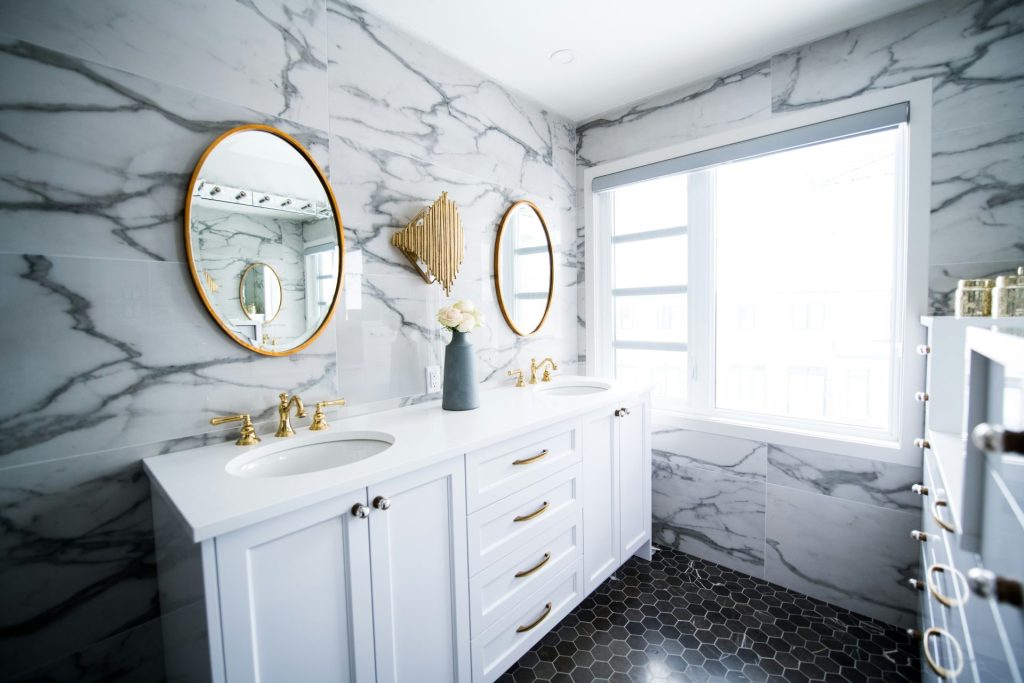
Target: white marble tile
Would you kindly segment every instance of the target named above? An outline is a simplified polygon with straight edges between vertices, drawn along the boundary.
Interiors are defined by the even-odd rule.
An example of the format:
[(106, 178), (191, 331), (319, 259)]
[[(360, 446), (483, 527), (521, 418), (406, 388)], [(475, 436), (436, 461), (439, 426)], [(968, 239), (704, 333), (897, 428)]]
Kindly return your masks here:
[(181, 264), (7, 255), (0, 256), (0, 301), (4, 310), (22, 322), (0, 328), (0, 342), (18, 362), (9, 364), (5, 373), (6, 399), (0, 405), (0, 467), (211, 432), (208, 420), (213, 415), (248, 411), (258, 420), (271, 418), (279, 391), (303, 392), (310, 398), (336, 394), (334, 323), (304, 353), (280, 358), (259, 356), (235, 344), (216, 326), (199, 301), (188, 274)]
[(921, 498), (909, 489), (921, 480), (921, 468), (798, 448), (768, 445), (767, 479), (769, 483), (887, 508), (915, 512), (920, 510)]
[(246, 3), (227, 0), (180, 0), (170, 3), (159, 0), (92, 0), (86, 3), (71, 0), (47, 0), (43, 2), (5, 2), (3, 32), (18, 39), (183, 88), (322, 129), (327, 128), (326, 0), (255, 0)]
[[(1024, 261), (1024, 162), (1024, 117), (951, 131), (936, 130), (933, 136), (932, 194), (930, 264), (948, 264), (969, 262)], [(1019, 100), (1020, 113), (1024, 113), (1024, 87)], [(1019, 53), (1024, 62), (1024, 39)]]
[(792, 110), (927, 78), (933, 79), (934, 101), (933, 130), (947, 132), (990, 122), (1020, 118), (1020, 104), (1024, 99), (1024, 34), (1020, 31), (1024, 8), (1019, 2), (996, 6), (984, 0), (938, 0), (811, 44), (772, 59), (772, 106), (774, 111)]
[(765, 483), (748, 477), (738, 477), (721, 471), (692, 466), (686, 461), (656, 450), (653, 457), (653, 482), (652, 505), (654, 543), (669, 546), (750, 575), (763, 577), (765, 553)]
[(675, 462), (696, 466), (739, 477), (764, 481), (768, 446), (763, 442), (737, 438), (685, 429), (654, 425), (653, 431), (653, 450), (665, 453)]
[(917, 575), (919, 545), (908, 536), (920, 521), (920, 514), (877, 507), (829, 496), (768, 484), (767, 497), (765, 579), (813, 597), (892, 624), (909, 627), (916, 624), (916, 593), (906, 585), (906, 579)]
[(328, 162), (327, 137), (322, 131), (302, 127), (245, 108), (24, 43), (0, 39), (0, 131), (0, 222), (5, 236), (0, 252), (130, 259), (181, 261), (185, 255), (181, 224), (186, 184), (201, 153), (219, 134), (244, 122), (274, 125), (297, 137), (323, 166)]
[(337, 0), (328, 0), (330, 128), (333, 135), (412, 156), (543, 197), (550, 197), (554, 180), (551, 122), (558, 119), (434, 48), (382, 22), (355, 5)]
[(737, 72), (682, 87), (647, 99), (639, 103), (613, 111), (578, 127), (578, 163), (584, 167), (703, 137), (732, 127), (768, 118), (771, 108), (771, 74), (768, 61)]

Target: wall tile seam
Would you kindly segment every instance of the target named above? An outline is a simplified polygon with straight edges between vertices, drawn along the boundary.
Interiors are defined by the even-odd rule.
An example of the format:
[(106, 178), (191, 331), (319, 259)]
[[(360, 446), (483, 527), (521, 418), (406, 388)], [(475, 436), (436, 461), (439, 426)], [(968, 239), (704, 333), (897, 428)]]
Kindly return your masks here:
[(759, 482), (764, 483), (766, 480), (766, 472), (752, 473), (737, 473), (732, 471), (727, 467), (708, 464), (692, 460), (691, 456), (662, 449), (652, 448), (653, 454), (658, 454), (672, 458), (683, 459), (682, 465), (686, 467), (691, 467), (706, 472), (719, 474), (733, 478), (750, 482)]
[[(770, 482), (766, 482), (766, 493), (769, 488), (782, 489), (789, 490), (821, 498), (840, 501), (869, 509), (913, 516), (917, 520), (920, 516), (920, 512), (875, 505), (861, 501), (843, 497), (827, 495), (816, 491)], [(766, 511), (770, 508), (766, 505)]]

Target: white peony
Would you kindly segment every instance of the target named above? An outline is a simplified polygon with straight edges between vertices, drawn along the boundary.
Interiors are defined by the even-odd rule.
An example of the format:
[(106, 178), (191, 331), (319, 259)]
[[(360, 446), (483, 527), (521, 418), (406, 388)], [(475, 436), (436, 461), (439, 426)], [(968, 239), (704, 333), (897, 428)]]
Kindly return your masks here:
[(471, 313), (476, 310), (474, 304), (469, 300), (461, 300), (452, 305), (452, 307), (464, 313)]
[(460, 326), (464, 318), (463, 313), (453, 307), (443, 307), (438, 311), (437, 316), (438, 322), (443, 326), (452, 329)]
[(464, 313), (461, 321), (457, 328), (458, 332), (466, 333), (470, 332), (477, 327), (476, 318), (470, 313)]

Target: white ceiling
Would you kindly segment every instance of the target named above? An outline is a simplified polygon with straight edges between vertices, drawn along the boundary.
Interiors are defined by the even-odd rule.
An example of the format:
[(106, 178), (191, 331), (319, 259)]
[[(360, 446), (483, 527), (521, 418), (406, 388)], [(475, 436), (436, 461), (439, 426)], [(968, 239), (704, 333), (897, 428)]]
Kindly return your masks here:
[[(644, 97), (761, 60), (771, 55), (917, 5), (924, 0), (435, 0), (356, 0), (364, 8), (567, 118), (580, 122)], [(569, 65), (555, 65), (548, 58), (558, 49), (573, 49), (577, 59)]]

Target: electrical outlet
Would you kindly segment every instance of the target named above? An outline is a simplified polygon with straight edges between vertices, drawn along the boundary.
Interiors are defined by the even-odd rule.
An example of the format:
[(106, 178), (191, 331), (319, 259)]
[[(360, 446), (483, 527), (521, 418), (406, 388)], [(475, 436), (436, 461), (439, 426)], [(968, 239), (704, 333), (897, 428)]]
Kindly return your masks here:
[(441, 391), (441, 370), (440, 366), (435, 365), (426, 367), (426, 393), (436, 393)]

